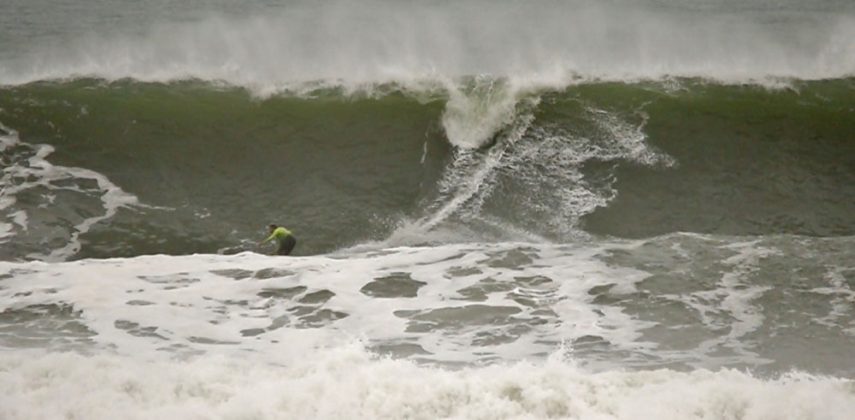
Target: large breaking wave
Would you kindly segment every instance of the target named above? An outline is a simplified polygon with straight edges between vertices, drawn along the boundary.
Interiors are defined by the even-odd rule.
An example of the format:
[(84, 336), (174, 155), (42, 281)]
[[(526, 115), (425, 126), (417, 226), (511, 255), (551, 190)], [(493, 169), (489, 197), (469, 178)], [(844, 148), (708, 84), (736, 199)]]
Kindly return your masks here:
[(855, 18), (844, 11), (809, 11), (797, 14), (772, 10), (705, 10), (589, 1), (516, 3), (468, 2), (463, 4), (411, 3), (373, 1), (294, 4), (254, 17), (210, 17), (183, 24), (155, 24), (142, 34), (94, 33), (89, 37), (49, 46), (38, 45), (0, 66), (0, 83), (17, 84), (38, 80), (85, 76), (109, 79), (133, 78), (144, 81), (167, 81), (190, 78), (221, 81), (250, 88), (262, 93), (298, 87), (302, 82), (343, 83), (348, 87), (389, 82), (420, 84), (426, 81), (442, 84), (459, 77), (484, 74), (508, 79), (517, 86), (564, 85), (577, 78), (616, 80), (670, 77), (698, 77), (735, 82), (773, 78), (822, 79), (847, 77), (855, 72)]

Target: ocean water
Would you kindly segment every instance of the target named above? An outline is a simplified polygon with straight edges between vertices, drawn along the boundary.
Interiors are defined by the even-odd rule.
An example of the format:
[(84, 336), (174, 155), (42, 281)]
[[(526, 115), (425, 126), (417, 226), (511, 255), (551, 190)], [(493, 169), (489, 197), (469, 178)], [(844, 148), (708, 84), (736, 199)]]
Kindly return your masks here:
[[(0, 12), (0, 419), (387, 419), (851, 419), (855, 408), (855, 3), (840, 0), (444, 1), (247, 1), (5, 0)], [(299, 238), (294, 257), (276, 257), (258, 245), (268, 223), (282, 223)]]

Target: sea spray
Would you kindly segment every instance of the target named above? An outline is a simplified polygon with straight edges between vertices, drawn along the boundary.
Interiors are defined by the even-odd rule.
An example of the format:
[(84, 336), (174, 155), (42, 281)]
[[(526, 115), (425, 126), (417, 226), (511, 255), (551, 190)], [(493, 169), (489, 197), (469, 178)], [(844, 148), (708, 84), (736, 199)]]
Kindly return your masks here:
[(240, 16), (198, 16), (180, 24), (159, 22), (140, 33), (122, 33), (120, 28), (92, 29), (92, 34), (47, 46), (30, 43), (30, 50), (0, 61), (0, 84), (21, 84), (38, 80), (95, 77), (113, 80), (125, 78), (163, 82), (191, 79), (216, 80), (268, 94), (313, 81), (352, 86), (390, 82), (408, 84), (427, 79), (442, 80), (481, 75), (508, 78), (515, 83), (566, 86), (574, 80), (633, 80), (672, 77), (699, 77), (734, 83), (778, 78), (823, 79), (851, 76), (855, 70), (855, 48), (850, 41), (854, 36), (853, 14), (839, 11), (806, 10), (802, 15), (761, 9), (733, 11), (723, 7), (708, 10), (585, 1), (539, 1), (523, 4), (474, 1), (453, 5), (434, 2), (416, 4), (371, 0), (358, 2), (293, 3), (287, 7)]
[(0, 360), (0, 415), (10, 420), (65, 417), (146, 419), (151, 417), (172, 418), (233, 418), (282, 419), (292, 418), (417, 419), (549, 419), (722, 419), (738, 417), (747, 420), (790, 417), (796, 412), (800, 418), (815, 420), (845, 420), (855, 407), (851, 381), (794, 372), (767, 379), (735, 370), (679, 372), (665, 369), (645, 372), (589, 372), (557, 354), (543, 362), (524, 362), (449, 370), (438, 369), (405, 361), (377, 357), (355, 344), (319, 351), (285, 363), (266, 365), (247, 358), (197, 357), (187, 361), (167, 360), (149, 361), (105, 354), (90, 356), (67, 353), (24, 352)]

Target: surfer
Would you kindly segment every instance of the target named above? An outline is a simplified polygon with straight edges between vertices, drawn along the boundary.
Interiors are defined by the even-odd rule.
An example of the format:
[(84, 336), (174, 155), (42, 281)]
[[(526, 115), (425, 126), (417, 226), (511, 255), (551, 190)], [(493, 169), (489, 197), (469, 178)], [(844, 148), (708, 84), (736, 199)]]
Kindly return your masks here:
[(292, 233), (286, 228), (278, 226), (275, 224), (271, 224), (267, 226), (270, 234), (266, 239), (258, 243), (259, 246), (275, 239), (277, 243), (276, 255), (289, 255), (295, 246), (296, 244), (296, 240)]

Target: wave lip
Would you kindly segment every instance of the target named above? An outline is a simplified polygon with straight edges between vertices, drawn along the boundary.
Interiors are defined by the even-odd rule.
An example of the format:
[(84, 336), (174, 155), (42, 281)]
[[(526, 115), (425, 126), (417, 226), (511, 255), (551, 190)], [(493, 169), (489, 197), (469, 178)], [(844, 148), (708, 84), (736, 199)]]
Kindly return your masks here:
[(455, 6), (387, 4), (381, 1), (353, 3), (335, 2), (317, 6), (295, 6), (287, 10), (249, 18), (216, 17), (183, 24), (159, 23), (140, 36), (107, 31), (51, 46), (33, 46), (30, 51), (0, 64), (0, 84), (16, 85), (41, 80), (93, 77), (115, 80), (124, 78), (160, 82), (194, 78), (245, 86), (262, 95), (285, 90), (306, 82), (318, 81), (351, 87), (380, 83), (422, 84), (426, 80), (443, 82), (466, 76), (485, 75), (508, 78), (518, 85), (561, 87), (578, 79), (615, 80), (660, 79), (666, 77), (697, 77), (733, 83), (765, 81), (780, 78), (814, 80), (855, 76), (855, 16), (846, 11), (837, 14), (712, 11), (693, 11), (577, 1), (559, 3), (543, 1), (525, 5), (469, 3)]

